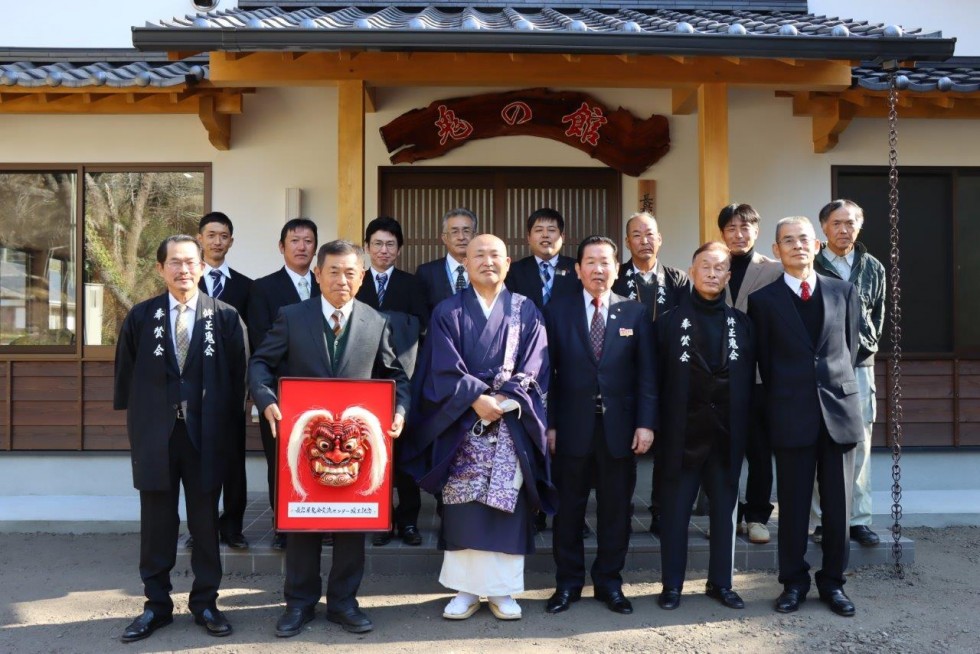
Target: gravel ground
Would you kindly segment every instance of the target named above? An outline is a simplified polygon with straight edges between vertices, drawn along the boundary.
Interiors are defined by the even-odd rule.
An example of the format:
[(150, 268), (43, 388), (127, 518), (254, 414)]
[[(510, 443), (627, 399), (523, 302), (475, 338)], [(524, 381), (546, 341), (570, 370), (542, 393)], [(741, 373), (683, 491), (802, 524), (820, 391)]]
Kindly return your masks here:
[(416, 575), (366, 577), (358, 598), (376, 625), (372, 633), (355, 637), (323, 619), (323, 603), (318, 608), (317, 619), (294, 639), (276, 639), (272, 630), (282, 607), (281, 579), (277, 576), (225, 576), (219, 604), (234, 625), (235, 633), (226, 639), (209, 638), (187, 612), (186, 604), (191, 578), (175, 577), (176, 621), (146, 640), (126, 646), (118, 641), (122, 629), (141, 609), (142, 596), (137, 571), (137, 535), (90, 535), (0, 534), (0, 652), (29, 653), (210, 651), (214, 652), (322, 652), (325, 644), (336, 652), (480, 652), (492, 647), (507, 652), (823, 652), (980, 652), (980, 527), (958, 527), (942, 529), (907, 529), (905, 533), (916, 541), (916, 564), (907, 567), (904, 580), (895, 578), (890, 567), (861, 568), (850, 575), (846, 589), (858, 608), (856, 618), (839, 618), (811, 595), (798, 614), (783, 616), (771, 610), (779, 589), (774, 572), (736, 573), (735, 586), (747, 603), (745, 611), (731, 611), (703, 596), (704, 572), (689, 573), (681, 608), (669, 613), (656, 607), (658, 571), (627, 571), (625, 591), (635, 604), (633, 616), (613, 614), (587, 596), (563, 615), (546, 615), (543, 606), (554, 587), (550, 575), (528, 575), (526, 593), (520, 597), (525, 617), (517, 622), (498, 622), (485, 607), (465, 623), (442, 620), (441, 611), (449, 596), (433, 577)]

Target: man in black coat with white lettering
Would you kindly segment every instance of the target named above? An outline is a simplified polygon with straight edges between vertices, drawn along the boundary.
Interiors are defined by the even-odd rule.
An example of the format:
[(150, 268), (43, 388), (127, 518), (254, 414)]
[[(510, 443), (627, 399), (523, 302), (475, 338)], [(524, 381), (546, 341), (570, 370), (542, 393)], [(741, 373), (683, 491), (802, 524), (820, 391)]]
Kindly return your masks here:
[(804, 558), (807, 547), (810, 499), (816, 474), (823, 513), (823, 565), (815, 578), (821, 600), (840, 616), (854, 616), (855, 606), (843, 591), (849, 552), (849, 522), (855, 446), (864, 436), (855, 369), (859, 348), (858, 331), (861, 314), (858, 292), (852, 284), (815, 274), (813, 265), (819, 246), (811, 221), (804, 217), (790, 217), (778, 221), (773, 252), (783, 262), (784, 276), (750, 295), (748, 312), (755, 328), (760, 373), (765, 390), (769, 434), (776, 460), (779, 510), (778, 535), (779, 580), (785, 589), (775, 603), (777, 612), (794, 612), (805, 599), (810, 586), (809, 566)]

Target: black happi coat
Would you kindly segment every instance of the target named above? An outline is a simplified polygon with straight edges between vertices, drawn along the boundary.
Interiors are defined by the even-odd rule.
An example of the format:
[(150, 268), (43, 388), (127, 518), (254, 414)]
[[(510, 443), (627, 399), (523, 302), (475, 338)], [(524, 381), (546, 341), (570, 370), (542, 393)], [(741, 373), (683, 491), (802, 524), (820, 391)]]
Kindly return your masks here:
[[(247, 337), (243, 323), (234, 307), (198, 292), (195, 321), (183, 374), (179, 369), (174, 349), (169, 312), (169, 292), (135, 305), (125, 319), (118, 338), (115, 362), (114, 409), (127, 409), (127, 428), (131, 450), (134, 485), (140, 491), (174, 490), (169, 488), (169, 441), (177, 416), (177, 405), (186, 401), (186, 426), (189, 438), (200, 451), (202, 490), (216, 490), (223, 481), (229, 449), (236, 435), (240, 437), (241, 421), (238, 417), (244, 411)], [(207, 343), (206, 333), (211, 333), (214, 343)]]
[[(632, 258), (620, 266), (619, 274), (612, 288), (613, 293), (641, 302), (650, 312), (653, 321), (667, 311), (676, 307), (688, 292), (689, 278), (683, 271), (666, 265), (658, 261), (654, 269), (654, 273), (649, 284), (645, 282), (641, 276), (635, 273)], [(663, 294), (659, 293), (663, 279)]]
[[(660, 431), (656, 434), (664, 479), (676, 478), (683, 465), (688, 428), (690, 384), (693, 368), (707, 376), (712, 373), (704, 355), (698, 351), (695, 320), (696, 310), (693, 306), (691, 296), (686, 295), (677, 307), (661, 315), (654, 324), (657, 346), (660, 387)], [(724, 343), (719, 343), (717, 347), (723, 347), (723, 366), (727, 366), (729, 397), (728, 441), (730, 445), (730, 471), (732, 480), (737, 480), (740, 472), (749, 425), (751, 397), (755, 383), (755, 345), (751, 322), (745, 314), (729, 306), (725, 306)], [(729, 340), (734, 329), (737, 358), (730, 357)], [(682, 338), (685, 334), (691, 337), (688, 346), (682, 345)], [(687, 360), (682, 360), (686, 352)]]

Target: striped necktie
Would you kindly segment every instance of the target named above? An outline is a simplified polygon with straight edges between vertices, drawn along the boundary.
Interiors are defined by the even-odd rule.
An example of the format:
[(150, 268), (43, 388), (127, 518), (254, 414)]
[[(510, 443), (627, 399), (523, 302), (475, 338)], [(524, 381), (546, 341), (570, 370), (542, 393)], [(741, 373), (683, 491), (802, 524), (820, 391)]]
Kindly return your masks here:
[(220, 270), (214, 269), (209, 273), (212, 279), (212, 288), (211, 297), (215, 298), (219, 298), (224, 289), (223, 280), (223, 275)]
[(547, 304), (551, 296), (552, 286), (551, 282), (552, 278), (550, 270), (551, 267), (549, 263), (542, 261), (540, 265), (540, 276), (543, 284), (542, 291), (542, 304)]
[(386, 289), (386, 285), (388, 277), (387, 273), (381, 273), (376, 276), (377, 288), (377, 292), (378, 302), (379, 308), (382, 304), (385, 296)]

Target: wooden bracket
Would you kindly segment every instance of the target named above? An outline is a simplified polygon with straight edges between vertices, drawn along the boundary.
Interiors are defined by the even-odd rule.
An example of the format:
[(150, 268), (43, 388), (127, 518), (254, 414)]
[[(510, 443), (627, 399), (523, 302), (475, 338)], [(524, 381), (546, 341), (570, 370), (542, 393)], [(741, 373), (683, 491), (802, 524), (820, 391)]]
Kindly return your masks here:
[(230, 114), (218, 112), (216, 97), (208, 95), (200, 97), (199, 104), (199, 116), (201, 121), (208, 133), (210, 143), (218, 150), (225, 151), (230, 150), (230, 139), (231, 133)]

